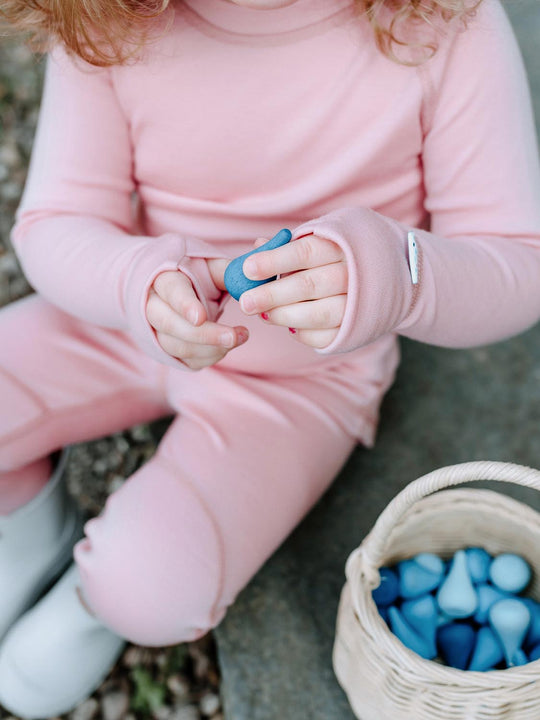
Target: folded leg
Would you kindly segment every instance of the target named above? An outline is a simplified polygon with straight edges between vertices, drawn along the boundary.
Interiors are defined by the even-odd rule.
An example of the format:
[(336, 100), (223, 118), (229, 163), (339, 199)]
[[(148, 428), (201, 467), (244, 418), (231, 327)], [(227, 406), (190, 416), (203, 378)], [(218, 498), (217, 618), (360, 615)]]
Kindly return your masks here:
[(98, 617), (118, 634), (143, 645), (166, 645), (196, 638), (218, 623), (239, 592), (330, 485), (357, 442), (339, 421), (340, 412), (351, 413), (347, 394), (335, 393), (336, 385), (313, 372), (310, 377), (264, 378), (222, 371), (217, 366), (191, 376), (189, 382), (177, 387), (174, 401), (180, 411), (152, 459), (110, 497), (102, 515), (86, 524), (87, 537), (74, 548), (82, 578), (84, 595)]

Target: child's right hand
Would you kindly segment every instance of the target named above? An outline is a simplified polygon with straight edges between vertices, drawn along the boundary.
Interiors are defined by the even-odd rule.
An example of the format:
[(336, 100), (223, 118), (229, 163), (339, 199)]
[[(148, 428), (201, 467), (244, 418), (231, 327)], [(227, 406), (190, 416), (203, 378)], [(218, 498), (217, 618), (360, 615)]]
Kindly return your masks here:
[(150, 291), (146, 307), (146, 315), (150, 325), (154, 328), (159, 343), (165, 352), (181, 361), (192, 370), (198, 370), (217, 363), (232, 349), (242, 344), (248, 339), (249, 333), (246, 327), (232, 327), (209, 321), (204, 307), (198, 298), (189, 278), (180, 271), (164, 271), (157, 276)]

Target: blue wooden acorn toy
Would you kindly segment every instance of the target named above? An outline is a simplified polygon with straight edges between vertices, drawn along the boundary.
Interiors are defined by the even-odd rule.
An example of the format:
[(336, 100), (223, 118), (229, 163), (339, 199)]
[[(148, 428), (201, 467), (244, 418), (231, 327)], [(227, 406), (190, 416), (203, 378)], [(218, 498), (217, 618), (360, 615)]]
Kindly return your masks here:
[(412, 559), (403, 561), (398, 564), (398, 569), (400, 584), (400, 593), (403, 598), (409, 598), (418, 597), (438, 587), (444, 574), (444, 564), (442, 560), (435, 555), (428, 553), (421, 553)]
[(489, 575), (489, 570), (492, 563), (492, 557), (485, 549), (478, 547), (471, 547), (464, 550), (467, 557), (467, 566), (471, 579), (474, 584), (483, 583), (487, 582)]
[(489, 610), (488, 618), (491, 626), (502, 645), (506, 661), (509, 666), (521, 664), (523, 656), (518, 653), (525, 637), (530, 624), (531, 617), (528, 609), (521, 599), (513, 598), (507, 598), (495, 603)]
[(524, 559), (517, 555), (509, 553), (505, 553), (500, 555), (494, 559), (490, 566), (489, 575), (492, 583), (500, 589), (507, 592), (514, 593), (518, 593), (525, 589), (529, 582), (531, 577), (531, 570), (529, 565)]
[(479, 584), (476, 588), (478, 599), (478, 606), (473, 619), (479, 624), (485, 624), (488, 619), (488, 614), (491, 606), (500, 600), (509, 597), (508, 593), (505, 593), (499, 589), (487, 583), (485, 584)]
[(373, 590), (372, 595), (374, 601), (379, 608), (387, 607), (395, 601), (399, 594), (399, 582), (395, 571), (389, 568), (382, 567), (379, 572), (381, 581), (379, 586)]
[(433, 659), (436, 655), (436, 649), (423, 637), (410, 626), (403, 617), (402, 614), (396, 607), (392, 606), (388, 608), (389, 622), (393, 633), (399, 638), (404, 645), (426, 659)]
[(471, 671), (487, 671), (492, 669), (504, 659), (504, 652), (501, 644), (491, 627), (485, 625), (478, 630), (475, 648), (468, 668)]
[(232, 260), (226, 268), (224, 276), (224, 282), (227, 289), (230, 294), (234, 299), (239, 300), (242, 294), (247, 291), (258, 286), (275, 280), (276, 276), (271, 277), (263, 280), (253, 280), (249, 279), (244, 275), (243, 266), (245, 259), (251, 255), (280, 247), (290, 242), (292, 235), (291, 231), (287, 229), (282, 229), (270, 240), (261, 246)]
[(401, 606), (401, 612), (405, 621), (425, 640), (430, 655), (435, 658), (436, 652), (436, 638), (438, 614), (438, 609), (437, 604), (432, 595), (428, 594), (418, 598), (414, 598), (403, 602)]
[(472, 616), (478, 607), (478, 597), (469, 574), (467, 556), (463, 550), (456, 552), (448, 575), (440, 587), (437, 596), (437, 600), (442, 611), (449, 616), (456, 618), (464, 618)]
[(476, 633), (472, 626), (466, 623), (461, 622), (444, 625), (437, 630), (437, 645), (441, 655), (448, 665), (457, 669), (464, 670), (467, 668), (471, 654), (476, 644)]

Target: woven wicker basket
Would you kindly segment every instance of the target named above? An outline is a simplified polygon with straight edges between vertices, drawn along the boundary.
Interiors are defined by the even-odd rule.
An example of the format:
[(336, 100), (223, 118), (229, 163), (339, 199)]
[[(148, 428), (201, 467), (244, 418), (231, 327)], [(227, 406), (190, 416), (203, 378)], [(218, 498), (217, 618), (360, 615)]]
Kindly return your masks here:
[(540, 601), (540, 514), (528, 506), (497, 492), (478, 489), (443, 489), (457, 484), (478, 480), (503, 481), (540, 489), (540, 471), (508, 463), (481, 461), (441, 468), (412, 482), (387, 506), (362, 544), (349, 556), (346, 566), (347, 581), (341, 594), (333, 654), (334, 671), (348, 698), (355, 715), (362, 720), (540, 720), (540, 660), (520, 667), (486, 672), (461, 671), (422, 658), (404, 646), (391, 632), (378, 613), (370, 592), (380, 583), (379, 568), (428, 550), (448, 559), (456, 550), (469, 546), (482, 546), (491, 553), (514, 552), (523, 556), (532, 565), (533, 581), (526, 594)]

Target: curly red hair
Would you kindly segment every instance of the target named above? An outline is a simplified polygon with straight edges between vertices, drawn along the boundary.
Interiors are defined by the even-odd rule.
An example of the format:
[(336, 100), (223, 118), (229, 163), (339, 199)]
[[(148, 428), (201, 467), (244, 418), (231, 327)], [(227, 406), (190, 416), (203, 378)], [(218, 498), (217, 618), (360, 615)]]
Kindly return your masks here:
[[(28, 45), (34, 52), (47, 52), (55, 42), (61, 41), (68, 51), (97, 66), (124, 64), (136, 57), (147, 41), (152, 30), (165, 24), (165, 32), (170, 25), (174, 11), (174, 3), (182, 0), (0, 0), (0, 14), (4, 17), (3, 28), (23, 34)], [(410, 61), (398, 57), (399, 48), (420, 47), (425, 51), (422, 59), (432, 56), (437, 48), (436, 42), (416, 43), (402, 33), (406, 28), (421, 27), (458, 20), (465, 23), (482, 0), (355, 0), (359, 14), (365, 14), (373, 29), (377, 45), (382, 52), (393, 60), (406, 64), (416, 64), (421, 61)]]

